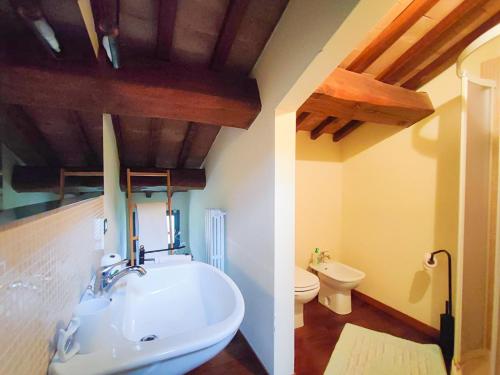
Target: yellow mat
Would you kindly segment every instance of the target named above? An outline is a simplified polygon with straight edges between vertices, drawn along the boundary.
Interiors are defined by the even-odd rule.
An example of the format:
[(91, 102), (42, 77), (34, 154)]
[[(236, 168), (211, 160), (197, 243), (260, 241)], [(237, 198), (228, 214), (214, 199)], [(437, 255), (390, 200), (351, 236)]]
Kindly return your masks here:
[(346, 324), (336, 345), (324, 374), (331, 375), (446, 375), (444, 362), (439, 346), (432, 344), (421, 344), (350, 324)]

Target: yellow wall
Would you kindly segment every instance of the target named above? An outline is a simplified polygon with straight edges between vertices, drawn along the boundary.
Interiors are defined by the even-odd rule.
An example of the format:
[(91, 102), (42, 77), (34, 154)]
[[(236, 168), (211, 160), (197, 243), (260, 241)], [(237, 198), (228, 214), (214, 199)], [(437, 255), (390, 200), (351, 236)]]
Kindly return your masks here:
[(336, 256), (340, 249), (342, 186), (342, 168), (340, 148), (338, 143), (333, 143), (330, 136), (324, 136), (315, 141), (310, 139), (308, 132), (298, 132), (296, 139), (296, 228), (295, 236), (296, 246), (295, 258), (296, 264), (304, 269), (309, 266), (312, 250), (317, 247), (329, 251), (331, 256)]
[(496, 37), (485, 44), (473, 52), (463, 61), (462, 68), (468, 72), (473, 76), (478, 77), (482, 77), (482, 68), (481, 66), (483, 62), (500, 57), (500, 37)]
[(411, 127), (402, 130), (396, 127), (372, 124), (364, 125), (341, 142), (343, 164), (343, 195), (342, 242), (340, 260), (365, 272), (367, 276), (358, 289), (362, 292), (425, 323), (439, 328), (439, 315), (444, 309), (444, 302), (447, 296), (446, 267), (439, 267), (431, 272), (423, 270), (422, 261), (424, 252), (445, 248), (456, 254), (458, 216), (460, 96), (460, 83), (453, 66), (427, 85), (421, 90), (428, 92), (436, 110), (434, 114)]
[(315, 141), (309, 140), (308, 133), (299, 132), (297, 136), (296, 179), (296, 264), (306, 268), (313, 247), (330, 250), (333, 258), (364, 271), (367, 276), (358, 289), (362, 292), (425, 323), (438, 327), (446, 296), (446, 267), (441, 267), (431, 273), (423, 270), (422, 261), (424, 252), (439, 248), (456, 249), (458, 204), (458, 166), (460, 107), (460, 82), (452, 67), (421, 89), (428, 92), (436, 109), (432, 116), (407, 129), (377, 124), (366, 124), (338, 143), (332, 142), (331, 135), (324, 135)]
[[(306, 268), (313, 247), (318, 247), (333, 251), (333, 258), (364, 271), (367, 276), (358, 289), (362, 292), (433, 327), (439, 328), (439, 314), (443, 312), (447, 293), (446, 266), (443, 258), (442, 266), (430, 272), (423, 269), (422, 262), (424, 252), (442, 248), (450, 250), (456, 262), (458, 216), (460, 103), (461, 86), (454, 65), (423, 87), (420, 91), (428, 92), (436, 110), (433, 115), (408, 128), (367, 123), (337, 144), (332, 142), (331, 135), (324, 135), (315, 141), (309, 140), (308, 133), (298, 132), (296, 150), (296, 264)], [(464, 68), (474, 74), (478, 72), (480, 63), (498, 53), (499, 39), (474, 52), (464, 63)]]

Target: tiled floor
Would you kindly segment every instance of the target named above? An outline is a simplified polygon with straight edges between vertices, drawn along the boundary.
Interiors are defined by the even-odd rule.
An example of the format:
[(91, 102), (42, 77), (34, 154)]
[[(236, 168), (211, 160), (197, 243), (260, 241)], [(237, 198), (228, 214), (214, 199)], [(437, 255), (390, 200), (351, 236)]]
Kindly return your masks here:
[[(345, 324), (351, 323), (371, 329), (388, 333), (403, 338), (422, 343), (431, 343), (432, 339), (409, 326), (360, 300), (353, 298), (353, 312), (345, 316), (335, 314), (315, 301), (306, 304), (304, 314), (305, 326), (295, 330), (295, 374), (300, 375), (306, 375), (323, 374), (335, 345)], [(266, 374), (265, 370), (242, 335), (239, 332), (226, 349), (213, 359), (189, 374)]]

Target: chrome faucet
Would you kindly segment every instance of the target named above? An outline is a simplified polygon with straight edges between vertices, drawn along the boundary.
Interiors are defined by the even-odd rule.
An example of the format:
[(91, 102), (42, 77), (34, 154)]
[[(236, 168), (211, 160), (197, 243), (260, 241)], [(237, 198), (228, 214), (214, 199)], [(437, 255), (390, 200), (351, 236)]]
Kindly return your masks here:
[(112, 273), (113, 269), (118, 266), (128, 263), (129, 259), (125, 259), (109, 266), (100, 267), (96, 272), (96, 276), (93, 288), (94, 295), (101, 295), (104, 293), (109, 291), (116, 283), (119, 280), (123, 277), (129, 274), (134, 273), (141, 277), (146, 275), (147, 271), (141, 266), (128, 266), (121, 270), (115, 273)]
[(322, 251), (319, 255), (319, 263), (324, 263), (325, 261), (325, 259), (331, 260), (331, 259), (330, 255), (328, 251)]

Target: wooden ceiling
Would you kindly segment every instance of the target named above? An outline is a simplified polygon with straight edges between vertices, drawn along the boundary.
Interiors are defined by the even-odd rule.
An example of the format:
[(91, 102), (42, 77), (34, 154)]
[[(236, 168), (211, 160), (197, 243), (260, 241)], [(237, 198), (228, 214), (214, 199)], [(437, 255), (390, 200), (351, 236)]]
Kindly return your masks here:
[(333, 141), (337, 142), (366, 122), (409, 126), (433, 112), (432, 106), (426, 94), (414, 92), (455, 63), (460, 53), (475, 39), (500, 22), (500, 0), (401, 0), (380, 22), (361, 44), (355, 48), (352, 52), (302, 106), (297, 113), (297, 131), (307, 131), (311, 133), (311, 138), (315, 139), (324, 134), (332, 134)]
[[(222, 125), (247, 129), (260, 110), (260, 101), (256, 82), (248, 76), (287, 5), (287, 0), (90, 0), (96, 30), (100, 40), (105, 36), (118, 47), (110, 49), (120, 59), (108, 59), (102, 45), (96, 58), (77, 0), (0, 0), (0, 123), (2, 127), (2, 139), (31, 166), (74, 167), (100, 167), (102, 163), (102, 112), (111, 113), (116, 134), (122, 168), (200, 168)], [(53, 29), (61, 48), (60, 53), (50, 47), (35, 29), (33, 21), (43, 17)]]
[[(49, 108), (32, 103), (25, 105), (3, 102), (0, 98), (0, 141), (4, 143), (28, 165), (63, 167), (102, 167), (102, 114)], [(2, 0), (0, 6), (0, 54), (2, 60), (24, 55), (27, 59), (45, 61), (49, 55), (46, 48), (39, 40), (25, 20), (17, 14), (12, 3)], [(51, 25), (56, 31), (62, 45), (72, 46), (65, 55), (67, 61), (91, 61), (93, 52), (76, 2), (44, 1), (44, 11), (51, 20)], [(0, 76), (5, 77), (5, 72), (1, 69)], [(0, 91), (7, 89), (3, 85)]]

